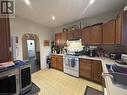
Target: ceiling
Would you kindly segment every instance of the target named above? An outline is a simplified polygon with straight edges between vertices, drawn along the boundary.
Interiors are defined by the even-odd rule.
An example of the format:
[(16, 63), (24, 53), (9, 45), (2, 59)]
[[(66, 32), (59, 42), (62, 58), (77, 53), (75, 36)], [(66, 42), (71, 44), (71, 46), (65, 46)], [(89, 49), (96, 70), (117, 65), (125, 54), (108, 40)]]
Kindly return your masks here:
[[(25, 2), (25, 0), (15, 0), (16, 2), (16, 15), (21, 17), (35, 22), (46, 26), (49, 27), (56, 27), (62, 25), (64, 25), (68, 23), (73, 22), (82, 18), (86, 18), (91, 17), (98, 15), (100, 15), (104, 13), (115, 11), (121, 8), (126, 5), (127, 5), (127, 0), (95, 0), (95, 2), (91, 5), (89, 5), (89, 1), (91, 0), (29, 0), (31, 3), (31, 5), (27, 5)], [(53, 21), (51, 18), (53, 16), (57, 17), (55, 18), (57, 19)]]

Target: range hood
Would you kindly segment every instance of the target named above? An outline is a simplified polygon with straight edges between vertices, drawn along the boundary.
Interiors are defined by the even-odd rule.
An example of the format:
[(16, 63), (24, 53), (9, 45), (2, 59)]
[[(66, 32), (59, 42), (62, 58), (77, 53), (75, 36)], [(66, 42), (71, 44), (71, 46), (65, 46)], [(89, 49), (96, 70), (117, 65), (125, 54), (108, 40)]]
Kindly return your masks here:
[(67, 49), (70, 51), (79, 51), (83, 50), (82, 42), (81, 39), (76, 39), (72, 40), (67, 40)]

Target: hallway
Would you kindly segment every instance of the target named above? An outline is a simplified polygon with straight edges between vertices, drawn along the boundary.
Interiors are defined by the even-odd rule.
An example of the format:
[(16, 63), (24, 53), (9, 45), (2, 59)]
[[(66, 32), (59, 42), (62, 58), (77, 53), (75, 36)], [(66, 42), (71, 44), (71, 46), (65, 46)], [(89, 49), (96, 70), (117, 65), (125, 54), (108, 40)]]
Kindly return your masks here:
[(29, 59), (29, 63), (31, 64), (31, 73), (34, 73), (40, 70), (40, 63), (35, 59)]

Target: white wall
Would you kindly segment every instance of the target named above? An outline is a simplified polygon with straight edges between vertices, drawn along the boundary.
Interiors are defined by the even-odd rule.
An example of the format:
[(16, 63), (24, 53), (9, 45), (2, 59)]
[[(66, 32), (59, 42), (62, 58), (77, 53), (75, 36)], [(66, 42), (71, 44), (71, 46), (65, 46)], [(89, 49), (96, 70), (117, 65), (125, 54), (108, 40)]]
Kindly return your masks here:
[(10, 20), (11, 36), (18, 36), (19, 40), (18, 46), (19, 48), (18, 47), (19, 51), (19, 54), (16, 59), (19, 60), (23, 60), (22, 45), (22, 36), (27, 33), (32, 33), (38, 35), (40, 44), (40, 53), (41, 65), (41, 69), (45, 69), (46, 67), (46, 57), (48, 54), (49, 51), (50, 53), (50, 46), (48, 47), (43, 46), (43, 40), (49, 40), (51, 42), (53, 39), (53, 31), (52, 33), (51, 29), (48, 28), (39, 24), (29, 21), (19, 17), (14, 18), (16, 19), (12, 19)]

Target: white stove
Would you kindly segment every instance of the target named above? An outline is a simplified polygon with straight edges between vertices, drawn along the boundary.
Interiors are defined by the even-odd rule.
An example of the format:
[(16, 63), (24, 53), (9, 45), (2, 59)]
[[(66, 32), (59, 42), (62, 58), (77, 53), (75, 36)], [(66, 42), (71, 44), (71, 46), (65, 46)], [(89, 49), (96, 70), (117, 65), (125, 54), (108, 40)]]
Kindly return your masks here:
[(65, 55), (64, 58), (64, 73), (77, 77), (79, 77), (79, 57), (77, 56), (69, 55)]
[(67, 41), (67, 48), (66, 46), (67, 53), (65, 54), (68, 54), (64, 56), (64, 61), (63, 59), (64, 63), (64, 73), (66, 73), (73, 76), (78, 77), (79, 77), (79, 56), (75, 56), (78, 55), (79, 55), (79, 51), (82, 51), (84, 46), (82, 46), (82, 42), (81, 39), (76, 39), (78, 40), (73, 40)]

